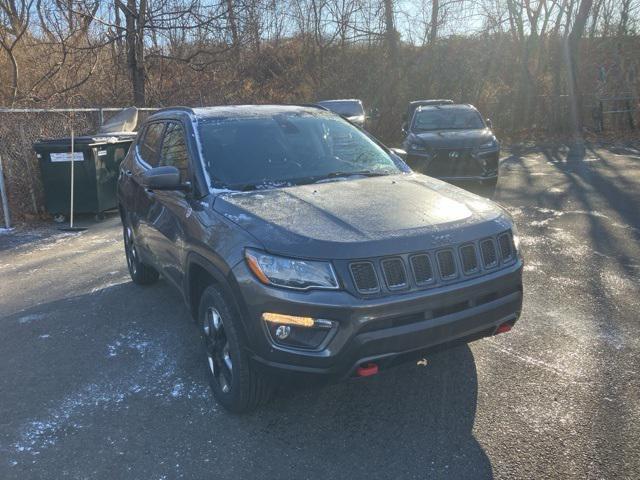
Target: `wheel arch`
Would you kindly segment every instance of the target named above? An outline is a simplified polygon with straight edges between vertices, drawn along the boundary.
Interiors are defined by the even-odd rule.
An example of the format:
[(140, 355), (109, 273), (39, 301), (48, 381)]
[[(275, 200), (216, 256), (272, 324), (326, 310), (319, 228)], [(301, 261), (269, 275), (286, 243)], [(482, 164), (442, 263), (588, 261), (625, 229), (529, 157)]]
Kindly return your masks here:
[(187, 305), (194, 320), (198, 319), (198, 310), (202, 293), (209, 285), (216, 285), (227, 300), (231, 302), (233, 307), (241, 318), (240, 324), (243, 324), (240, 328), (243, 335), (247, 335), (242, 319), (246, 317), (246, 307), (240, 293), (239, 288), (229, 268), (226, 273), (212, 262), (204, 257), (196, 253), (191, 253), (187, 258), (187, 265), (185, 277), (184, 294)]

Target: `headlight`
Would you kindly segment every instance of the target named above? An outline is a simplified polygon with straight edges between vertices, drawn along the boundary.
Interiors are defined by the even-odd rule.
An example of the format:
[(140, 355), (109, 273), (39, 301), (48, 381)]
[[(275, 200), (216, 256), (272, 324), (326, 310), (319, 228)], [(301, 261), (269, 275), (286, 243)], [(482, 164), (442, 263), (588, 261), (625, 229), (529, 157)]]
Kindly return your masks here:
[(496, 138), (494, 137), (489, 141), (483, 144), (479, 145), (478, 149), (489, 149), (498, 147), (498, 143)]
[(315, 288), (326, 289), (338, 289), (338, 283), (335, 273), (331, 264), (327, 262), (293, 259), (276, 256), (250, 249), (245, 249), (245, 259), (250, 269), (262, 283), (293, 289), (304, 290)]

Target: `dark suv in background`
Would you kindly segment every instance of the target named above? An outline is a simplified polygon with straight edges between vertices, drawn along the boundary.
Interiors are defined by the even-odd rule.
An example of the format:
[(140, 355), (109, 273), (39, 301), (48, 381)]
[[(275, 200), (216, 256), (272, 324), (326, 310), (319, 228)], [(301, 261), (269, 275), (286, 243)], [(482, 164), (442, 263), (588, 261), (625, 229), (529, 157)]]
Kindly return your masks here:
[(338, 99), (334, 100), (328, 100), (318, 101), (316, 104), (343, 117), (359, 127), (364, 128), (366, 124), (367, 118), (365, 110), (362, 101), (358, 99)]
[(421, 173), (463, 186), (470, 184), (479, 184), (495, 188), (498, 178), (498, 167), (500, 152), (500, 144), (491, 130), (492, 126), (490, 120), (484, 120), (476, 108), (467, 104), (454, 104), (450, 101), (436, 100), (434, 104), (418, 104), (408, 122), (403, 128), (404, 137), (403, 148), (407, 152), (406, 161), (411, 168)]
[(267, 398), (275, 381), (296, 378), (334, 380), (376, 374), (378, 370), (423, 354), (426, 350), (508, 331), (519, 317), (522, 303), (522, 265), (515, 228), (509, 214), (498, 205), (446, 183), (413, 172), (394, 153), (339, 116), (320, 108), (289, 106), (239, 106), (195, 109), (175, 108), (154, 113), (145, 123), (121, 168), (118, 191), (126, 257), (132, 280), (140, 284), (154, 283), (160, 275), (177, 287), (198, 323), (204, 341), (203, 358), (216, 399), (232, 412), (248, 411)]

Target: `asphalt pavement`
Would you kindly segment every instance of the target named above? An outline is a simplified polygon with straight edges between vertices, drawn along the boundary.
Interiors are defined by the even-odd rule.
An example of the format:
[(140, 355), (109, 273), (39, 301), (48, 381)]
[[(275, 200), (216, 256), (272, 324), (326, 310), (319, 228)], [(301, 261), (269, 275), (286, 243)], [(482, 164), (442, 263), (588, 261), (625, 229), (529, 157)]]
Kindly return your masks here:
[(620, 147), (588, 149), (584, 157), (568, 158), (566, 148), (522, 148), (503, 159), (496, 199), (512, 212), (519, 228), (526, 260), (524, 313), (513, 332), (428, 356), (426, 365), (405, 365), (375, 376), (321, 388), (283, 389), (268, 405), (249, 415), (230, 415), (217, 405), (209, 391), (200, 336), (178, 293), (163, 281), (151, 287), (134, 286), (127, 275), (118, 217), (112, 216), (80, 233), (64, 233), (48, 226), (0, 234), (0, 479), (62, 478), (149, 479), (193, 478), (398, 479), (448, 478), (455, 479), (634, 479), (640, 477), (640, 172), (640, 150)]

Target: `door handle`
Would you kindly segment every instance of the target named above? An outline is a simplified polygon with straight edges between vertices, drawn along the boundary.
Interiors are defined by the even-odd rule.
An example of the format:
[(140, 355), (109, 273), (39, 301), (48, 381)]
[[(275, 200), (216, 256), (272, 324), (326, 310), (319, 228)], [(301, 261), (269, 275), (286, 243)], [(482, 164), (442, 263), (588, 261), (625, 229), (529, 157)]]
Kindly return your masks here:
[(131, 177), (133, 173), (132, 172), (131, 170), (126, 170), (125, 169), (124, 174), (127, 176)]

